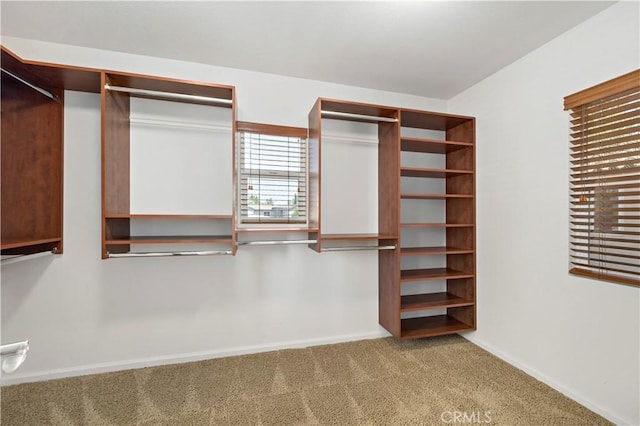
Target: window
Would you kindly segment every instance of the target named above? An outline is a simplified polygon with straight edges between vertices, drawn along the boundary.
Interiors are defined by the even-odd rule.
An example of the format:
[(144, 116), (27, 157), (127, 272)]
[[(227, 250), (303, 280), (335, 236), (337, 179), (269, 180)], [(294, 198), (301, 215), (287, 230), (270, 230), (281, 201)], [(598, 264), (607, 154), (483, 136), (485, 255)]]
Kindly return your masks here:
[(569, 110), (571, 115), (570, 234), (570, 273), (616, 282), (640, 286), (640, 69), (633, 72), (569, 96), (565, 97), (565, 110)]
[(270, 225), (296, 224), (300, 227), (307, 227), (307, 130), (303, 128), (286, 127), (242, 122), (238, 122), (238, 200), (240, 213), (238, 217), (239, 225), (272, 224)]

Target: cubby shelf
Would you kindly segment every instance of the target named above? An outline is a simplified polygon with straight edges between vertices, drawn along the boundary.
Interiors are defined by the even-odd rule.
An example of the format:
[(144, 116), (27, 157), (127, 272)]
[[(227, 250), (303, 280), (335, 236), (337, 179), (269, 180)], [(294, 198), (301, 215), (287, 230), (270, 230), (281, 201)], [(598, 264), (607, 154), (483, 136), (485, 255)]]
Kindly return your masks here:
[(401, 223), (400, 226), (402, 228), (472, 228), (476, 225), (465, 223), (460, 224), (454, 223)]
[(416, 318), (404, 319), (401, 322), (401, 328), (400, 339), (406, 339), (429, 337), (471, 331), (476, 328), (447, 315), (435, 315), (437, 316), (420, 317)]
[(455, 307), (470, 306), (474, 306), (474, 301), (463, 298), (447, 292), (441, 292), (437, 293), (432, 293), (401, 296), (401, 311), (406, 312), (423, 310), (451, 308)]
[(417, 269), (401, 270), (401, 282), (414, 281), (420, 281), (439, 280), (452, 279), (473, 278), (475, 274), (463, 271), (459, 271), (451, 268), (426, 268), (422, 269)]
[(465, 254), (473, 254), (475, 250), (468, 249), (464, 249), (452, 247), (403, 247), (400, 251), (401, 256), (411, 256), (434, 255), (442, 255)]
[(446, 194), (428, 193), (424, 194), (418, 193), (401, 193), (400, 196), (401, 199), (433, 199), (437, 200), (456, 199), (473, 199), (474, 197), (473, 195), (455, 194)]
[(468, 142), (446, 141), (422, 138), (403, 138), (401, 140), (401, 150), (405, 152), (430, 153), (439, 154), (444, 154), (468, 147), (473, 146), (473, 144)]
[(322, 240), (329, 241), (341, 241), (364, 240), (385, 240), (398, 239), (397, 235), (391, 235), (369, 234), (322, 234), (321, 236)]
[(443, 178), (459, 176), (464, 175), (472, 175), (475, 173), (469, 170), (451, 169), (437, 169), (427, 168), (405, 167), (401, 167), (401, 176), (406, 177), (433, 178)]

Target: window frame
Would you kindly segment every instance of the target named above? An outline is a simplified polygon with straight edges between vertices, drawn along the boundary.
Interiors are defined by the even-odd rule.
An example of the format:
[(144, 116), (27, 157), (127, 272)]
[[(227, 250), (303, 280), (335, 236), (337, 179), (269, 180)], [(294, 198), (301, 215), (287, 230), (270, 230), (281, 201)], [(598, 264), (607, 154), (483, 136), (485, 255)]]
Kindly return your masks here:
[[(308, 130), (304, 128), (240, 121), (236, 121), (237, 161), (235, 175), (235, 183), (234, 194), (236, 198), (236, 204), (238, 211), (236, 222), (236, 228), (240, 230), (247, 230), (253, 228), (263, 230), (307, 230), (309, 225), (309, 209), (308, 205), (309, 173)], [(303, 220), (298, 221), (280, 220), (261, 220), (251, 221), (242, 215), (242, 181), (246, 170), (251, 170), (250, 175), (258, 175), (265, 173), (269, 178), (289, 180), (290, 176), (285, 171), (258, 169), (258, 173), (253, 173), (256, 169), (244, 169), (243, 164), (243, 133), (249, 133), (282, 137), (301, 138), (305, 143), (304, 163), (305, 167), (303, 181), (304, 179), (305, 200), (307, 204), (306, 213)], [(298, 182), (302, 181), (299, 176)]]
[[(570, 149), (572, 160), (569, 182), (570, 186), (569, 274), (640, 287), (640, 250), (634, 255), (635, 243), (640, 247), (640, 191), (635, 191), (636, 179), (640, 189), (640, 174), (636, 175), (640, 162), (640, 69), (573, 94), (564, 98), (564, 109), (570, 111), (572, 118)], [(624, 168), (632, 169), (625, 173)]]

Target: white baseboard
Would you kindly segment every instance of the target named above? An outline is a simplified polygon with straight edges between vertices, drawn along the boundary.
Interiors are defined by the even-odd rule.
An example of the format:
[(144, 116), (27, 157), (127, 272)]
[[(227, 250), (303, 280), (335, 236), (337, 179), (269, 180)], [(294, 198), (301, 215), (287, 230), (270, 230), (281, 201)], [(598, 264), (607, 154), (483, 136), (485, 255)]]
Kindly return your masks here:
[(247, 346), (218, 350), (205, 351), (148, 358), (96, 364), (91, 364), (75, 367), (49, 370), (24, 374), (17, 373), (9, 375), (3, 375), (0, 379), (0, 386), (6, 386), (18, 384), (59, 379), (64, 378), (119, 371), (172, 364), (184, 363), (231, 356), (242, 355), (286, 349), (302, 348), (321, 345), (386, 337), (391, 335), (385, 331), (381, 329), (379, 331), (348, 335), (334, 336), (323, 338), (308, 339), (277, 343)]
[(623, 419), (606, 409), (588, 399), (574, 389), (570, 388), (540, 372), (540, 371), (516, 359), (482, 340), (470, 335), (462, 335), (465, 339), (487, 351), (506, 362), (519, 369), (563, 394), (573, 400), (617, 425), (625, 425), (632, 426), (636, 424), (631, 421)]

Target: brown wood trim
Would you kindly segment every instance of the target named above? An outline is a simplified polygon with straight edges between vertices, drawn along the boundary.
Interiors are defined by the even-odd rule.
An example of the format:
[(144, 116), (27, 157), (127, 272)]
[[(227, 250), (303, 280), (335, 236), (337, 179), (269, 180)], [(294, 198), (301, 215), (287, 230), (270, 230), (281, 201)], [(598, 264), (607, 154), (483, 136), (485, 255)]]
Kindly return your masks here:
[(294, 127), (250, 122), (238, 121), (237, 124), (237, 132), (246, 132), (270, 135), (292, 137), (307, 138), (308, 131), (307, 128)]
[(308, 239), (318, 241), (314, 244), (308, 246), (319, 253), (321, 250), (321, 241), (320, 237), (321, 229), (321, 129), (322, 125), (321, 112), (321, 101), (319, 98), (315, 103), (308, 115), (308, 182), (307, 205), (308, 226), (317, 231), (309, 231), (308, 235)]
[(578, 268), (572, 268), (569, 272), (570, 274), (577, 275), (594, 279), (635, 286), (640, 286), (640, 280), (606, 274), (601, 274), (586, 270)]
[(232, 203), (231, 226), (232, 226), (231, 235), (232, 240), (231, 245), (232, 256), (235, 256), (237, 252), (237, 236), (236, 225), (237, 227), (238, 188), (237, 183), (239, 179), (238, 161), (237, 161), (236, 157), (238, 142), (236, 138), (238, 126), (237, 113), (237, 106), (236, 91), (235, 87), (231, 87), (232, 101), (232, 114), (231, 153), (232, 174), (231, 178), (232, 186)]
[(597, 100), (609, 96), (640, 86), (640, 69), (639, 69), (618, 77), (577, 92), (564, 98), (564, 109), (568, 110)]

